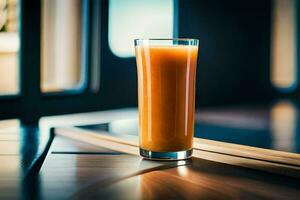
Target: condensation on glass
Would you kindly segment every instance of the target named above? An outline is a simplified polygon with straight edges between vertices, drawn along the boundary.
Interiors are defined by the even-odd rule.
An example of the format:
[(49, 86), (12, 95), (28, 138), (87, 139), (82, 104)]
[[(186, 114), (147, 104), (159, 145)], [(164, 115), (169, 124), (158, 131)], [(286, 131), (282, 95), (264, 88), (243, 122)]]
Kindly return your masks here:
[(297, 59), (296, 44), (297, 40), (296, 25), (297, 22), (296, 17), (296, 0), (273, 0), (273, 5), (272, 28), (272, 32), (271, 39), (272, 37), (271, 54), (271, 79), (273, 86), (279, 89), (292, 89), (296, 86), (297, 82)]
[(0, 95), (4, 95), (17, 94), (19, 90), (19, 67), (18, 63), (19, 41), (19, 37), (18, 33), (19, 27), (18, 28), (19, 18), (19, 2), (16, 0), (1, 0), (0, 3)]
[(150, 0), (152, 1), (144, 0), (109, 0), (109, 21), (108, 34), (109, 46), (111, 50), (116, 56), (125, 58), (134, 56), (134, 49), (133, 40), (139, 38), (173, 38), (174, 14), (174, 0)]
[(42, 0), (42, 40), (41, 63), (41, 88), (42, 92), (56, 92), (80, 88), (82, 80), (82, 76), (83, 70), (81, 64), (81, 58), (82, 42), (81, 38), (82, 28), (82, 0)]

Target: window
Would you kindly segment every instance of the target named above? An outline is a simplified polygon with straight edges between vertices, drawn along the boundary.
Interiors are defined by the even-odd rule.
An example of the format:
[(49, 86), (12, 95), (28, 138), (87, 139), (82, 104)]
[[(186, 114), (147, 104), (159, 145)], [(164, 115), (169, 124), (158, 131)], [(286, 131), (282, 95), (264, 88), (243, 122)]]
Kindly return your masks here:
[(297, 40), (296, 25), (296, 0), (274, 0), (273, 12), (272, 33), (271, 65), (271, 75), (272, 83), (276, 88), (281, 89), (288, 90), (292, 89), (296, 86), (297, 80), (297, 68), (296, 70), (297, 63), (297, 59), (296, 44)]
[[(19, 1), (20, 14), (19, 32), (8, 32), (1, 27), (1, 32), (14, 33), (17, 38), (15, 47), (20, 51), (18, 57), (16, 52), (15, 60), (20, 66), (14, 80), (19, 82), (20, 87), (18, 95), (11, 95), (0, 97), (0, 119), (19, 119), (22, 124), (36, 124), (42, 116), (93, 111), (119, 107), (124, 105), (129, 106), (135, 105), (134, 98), (128, 99), (120, 92), (122, 88), (114, 94), (111, 87), (116, 81), (121, 72), (112, 77), (100, 76), (100, 63), (102, 67), (102, 71), (106, 73), (111, 69), (109, 63), (116, 60), (115, 66), (122, 66), (117, 63), (125, 62), (128, 66), (134, 59), (119, 59), (111, 54), (111, 50), (108, 44), (109, 28), (109, 5), (113, 2), (98, 0), (35, 0), (33, 1)], [(155, 3), (149, 7), (147, 17), (153, 12), (157, 15), (166, 15), (167, 21), (155, 19), (155, 15), (151, 15), (151, 22), (146, 21), (154, 32), (149, 35), (130, 35), (128, 28), (126, 35), (132, 37), (128, 42), (133, 44), (133, 37), (171, 37), (176, 36), (174, 30), (174, 0), (155, 1), (117, 1), (122, 4), (126, 2), (133, 7), (133, 2), (137, 4), (140, 9), (138, 18), (146, 11), (143, 5)], [(4, 6), (0, 5), (1, 11), (8, 8), (6, 0)], [(110, 33), (116, 33), (116, 29), (112, 28)], [(132, 51), (130, 44), (126, 51)], [(132, 89), (125, 86), (125, 92)], [(4, 84), (0, 78), (0, 87)], [(99, 91), (99, 79), (102, 83)], [(4, 76), (1, 71), (0, 75), (7, 77), (7, 72)], [(13, 47), (12, 42), (9, 47)]]
[(111, 50), (116, 56), (123, 57), (130, 57), (134, 56), (134, 49), (133, 40), (137, 38), (171, 38), (176, 36), (173, 30), (174, 24), (174, 15), (175, 1), (173, 0), (126, 0), (109, 0), (109, 28), (108, 32), (109, 36), (109, 45)]
[(18, 60), (19, 44), (18, 25), (19, 21), (18, 20), (18, 0), (7, 0), (5, 1), (0, 1), (0, 95), (7, 94), (14, 94), (18, 93), (19, 89), (19, 71)]
[[(86, 83), (91, 73), (87, 73), (90, 69), (89, 60), (89, 51), (99, 52), (90, 46), (91, 40), (89, 32), (94, 30), (94, 26), (90, 28), (89, 24), (93, 23), (94, 15), (89, 11), (93, 8), (100, 14), (100, 2), (108, 9), (108, 2), (98, 0), (93, 1), (85, 0), (50, 0), (18, 1), (7, 0), (5, 1), (0, 1), (0, 8), (1, 34), (6, 37), (0, 41), (0, 46), (7, 51), (13, 51), (14, 55), (13, 59), (16, 69), (14, 73), (15, 77), (9, 76), (13, 68), (9, 68), (4, 65), (3, 56), (0, 50), (0, 95), (5, 94), (14, 94), (10, 95), (0, 96), (0, 119), (8, 119), (17, 118), (24, 124), (36, 124), (41, 116), (75, 112), (81, 112), (94, 109), (98, 105), (86, 103), (91, 101), (95, 101), (99, 99), (98, 93), (88, 96), (92, 93), (89, 89), (90, 83)], [(6, 17), (3, 23), (3, 16), (8, 16), (13, 15), (7, 11), (11, 2), (15, 2), (15, 13), (20, 16), (15, 19), (11, 17)], [(18, 89), (18, 93), (12, 91), (6, 92), (8, 87), (6, 81), (14, 82), (13, 86)], [(16, 19), (21, 21), (16, 23)], [(47, 92), (51, 92), (49, 96)]]
[(41, 73), (41, 88), (42, 92), (55, 92), (78, 88), (80, 87), (83, 80), (83, 68), (81, 65), (81, 56), (82, 42), (81, 38), (82, 28), (82, 0), (42, 0), (42, 40)]

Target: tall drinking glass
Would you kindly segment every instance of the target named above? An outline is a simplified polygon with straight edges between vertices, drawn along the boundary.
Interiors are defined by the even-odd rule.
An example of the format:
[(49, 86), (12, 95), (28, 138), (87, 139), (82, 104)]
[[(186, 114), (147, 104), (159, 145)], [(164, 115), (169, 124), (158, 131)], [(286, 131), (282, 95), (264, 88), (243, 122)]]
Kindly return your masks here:
[(196, 72), (198, 49), (198, 40), (194, 39), (135, 39), (135, 49), (138, 77), (138, 96), (139, 118), (139, 133), (140, 155), (149, 159), (177, 160), (189, 158), (192, 154), (192, 148), (194, 132), (195, 89)]

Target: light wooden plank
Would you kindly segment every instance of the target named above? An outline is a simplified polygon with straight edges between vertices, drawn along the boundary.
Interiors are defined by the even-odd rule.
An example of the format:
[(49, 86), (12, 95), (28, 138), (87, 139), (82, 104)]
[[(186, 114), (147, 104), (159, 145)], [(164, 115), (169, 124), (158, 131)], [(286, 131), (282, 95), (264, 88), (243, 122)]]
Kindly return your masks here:
[(251, 158), (261, 160), (291, 165), (300, 166), (300, 154), (293, 153), (273, 150), (254, 147), (236, 144), (216, 141), (214, 141), (206, 139), (194, 138), (194, 148), (196, 149), (208, 151), (225, 154), (243, 157), (247, 158)]
[[(252, 147), (248, 150), (246, 146), (245, 146), (239, 145), (231, 147), (230, 144), (223, 144), (223, 142), (216, 142), (214, 147), (214, 141), (202, 140), (204, 141), (195, 140), (200, 143), (194, 150), (193, 156), (195, 157), (213, 161), (223, 163), (254, 169), (291, 176), (300, 178), (300, 168), (297, 162), (292, 162), (296, 158), (288, 158), (291, 160), (284, 160), (284, 157), (281, 159), (287, 162), (291, 162), (292, 163), (284, 163), (272, 162), (267, 156), (263, 160), (257, 159), (254, 157), (245, 157), (237, 155), (240, 146), (241, 146), (241, 152), (251, 152), (259, 148)], [(138, 138), (133, 139), (133, 136), (128, 137), (128, 140), (126, 140), (126, 134), (119, 137), (116, 134), (112, 135), (108, 135), (107, 132), (95, 132), (88, 130), (72, 127), (68, 128), (56, 128), (55, 131), (56, 134), (67, 137), (84, 142), (94, 145), (103, 147), (135, 155), (139, 155)], [(216, 150), (219, 144), (222, 148), (222, 143), (224, 149), (220, 149), (216, 152), (212, 151), (215, 147)], [(263, 152), (264, 149), (260, 149), (256, 154), (262, 157), (259, 153), (261, 151)], [(201, 144), (206, 142), (209, 148)], [(272, 152), (275, 156), (276, 151)], [(236, 154), (228, 154), (232, 152)], [(229, 152), (227, 155), (226, 151)]]
[[(300, 166), (300, 154), (292, 153), (260, 148), (230, 143), (215, 141), (206, 139), (194, 138), (194, 143), (193, 145), (195, 149), (225, 154), (254, 159), (272, 162), (291, 165)], [(130, 135), (122, 134), (109, 133), (105, 131), (97, 131), (97, 132), (89, 130), (73, 127), (62, 128), (59, 132), (63, 132), (67, 129), (71, 131), (91, 134), (95, 137), (99, 137), (101, 139), (116, 141), (116, 142), (121, 143), (129, 144), (133, 146), (138, 146), (138, 138), (134, 136)]]

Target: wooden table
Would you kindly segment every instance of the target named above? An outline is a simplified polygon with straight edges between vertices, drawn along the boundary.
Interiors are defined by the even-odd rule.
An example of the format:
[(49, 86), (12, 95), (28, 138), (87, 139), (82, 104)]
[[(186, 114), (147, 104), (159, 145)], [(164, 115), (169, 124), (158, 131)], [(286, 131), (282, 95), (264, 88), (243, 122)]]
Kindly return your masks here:
[(15, 119), (11, 120), (6, 120), (0, 121), (0, 199), (17, 199), (26, 198), (34, 189), (34, 193), (36, 193), (35, 189), (29, 185), (24, 181), (25, 177), (30, 176), (31, 171), (35, 170), (33, 167), (34, 163), (38, 163), (39, 158), (41, 158), (45, 155), (50, 136), (47, 132), (44, 133), (40, 131), (38, 127), (26, 127), (22, 126), (19, 120)]
[(9, 130), (0, 126), (0, 199), (81, 199), (218, 199), (300, 199), (300, 182), (298, 164), (293, 165), (285, 164), (288, 160), (276, 160), (271, 155), (271, 160), (267, 161), (249, 156), (247, 151), (240, 149), (241, 156), (237, 155), (235, 148), (225, 148), (227, 152), (220, 152), (219, 148), (225, 146), (214, 146), (213, 152), (205, 151), (207, 143), (201, 143), (192, 160), (176, 162), (163, 162), (144, 160), (136, 154), (138, 148), (133, 145), (131, 149), (116, 150), (110, 145), (95, 140), (93, 145), (88, 139), (85, 143), (80, 139), (57, 133), (52, 140), (48, 131), (48, 127), (54, 127), (92, 124), (109, 121), (115, 119), (126, 119), (136, 117), (136, 111), (128, 110), (118, 110), (65, 116), (61, 117), (51, 117), (41, 121), (40, 128), (32, 127), (22, 127), (17, 123), (17, 129)]
[(171, 162), (161, 162), (144, 160), (138, 156), (126, 154), (90, 145), (60, 136), (55, 137), (49, 153), (41, 169), (40, 177), (41, 181), (41, 197), (48, 199), (63, 199), (67, 198), (82, 199), (195, 199), (299, 199), (300, 193), (300, 179), (245, 168), (196, 158), (187, 161)]

